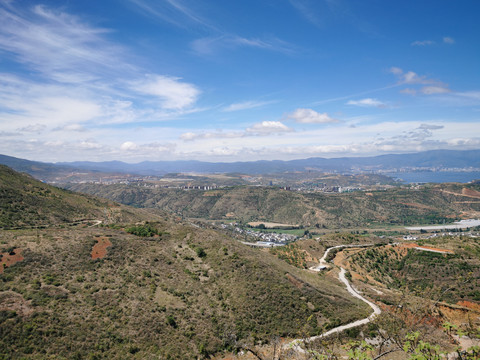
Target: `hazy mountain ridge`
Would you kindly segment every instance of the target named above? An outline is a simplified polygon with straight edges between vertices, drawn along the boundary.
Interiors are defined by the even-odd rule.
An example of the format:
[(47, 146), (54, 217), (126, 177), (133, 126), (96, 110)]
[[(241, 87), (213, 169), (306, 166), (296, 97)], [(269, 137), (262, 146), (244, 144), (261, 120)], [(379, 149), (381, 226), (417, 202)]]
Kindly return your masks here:
[(117, 161), (104, 163), (86, 162), (79, 162), (59, 163), (59, 165), (66, 165), (90, 170), (105, 171), (130, 172), (145, 175), (159, 175), (170, 172), (204, 172), (208, 173), (217, 172), (221, 173), (236, 172), (251, 174), (260, 174), (291, 171), (303, 171), (313, 168), (323, 171), (382, 170), (396, 169), (402, 167), (431, 167), (462, 168), (471, 167), (480, 168), (480, 150), (459, 151), (447, 150), (435, 150), (411, 154), (393, 154), (370, 157), (320, 158), (316, 157), (305, 159), (285, 161), (277, 160), (268, 161), (264, 160), (251, 162), (215, 163), (196, 161), (148, 161), (135, 164), (129, 164)]
[(292, 171), (304, 171), (310, 169), (344, 172), (356, 171), (389, 170), (407, 167), (411, 168), (415, 167), (468, 168), (480, 168), (480, 150), (455, 151), (451, 150), (435, 150), (409, 154), (392, 154), (368, 157), (320, 158), (316, 157), (304, 159), (286, 161), (276, 160), (269, 161), (265, 160), (249, 162), (217, 163), (197, 161), (146, 161), (134, 164), (117, 161), (97, 162), (83, 161), (54, 163), (45, 163), (20, 159), (0, 154), (0, 163), (9, 166), (18, 171), (27, 172), (38, 178), (49, 175), (53, 172), (79, 171), (110, 172), (126, 173), (144, 175), (163, 175), (167, 173), (189, 172), (208, 173), (230, 173), (261, 174)]

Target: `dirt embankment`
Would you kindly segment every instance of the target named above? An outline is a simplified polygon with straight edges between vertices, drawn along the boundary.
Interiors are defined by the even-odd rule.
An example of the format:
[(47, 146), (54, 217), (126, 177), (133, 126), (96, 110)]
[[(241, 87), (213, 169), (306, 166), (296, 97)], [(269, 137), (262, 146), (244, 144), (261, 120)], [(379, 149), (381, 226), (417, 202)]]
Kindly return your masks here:
[(399, 245), (399, 248), (403, 248), (405, 249), (412, 248), (423, 251), (429, 251), (439, 253), (449, 254), (453, 254), (455, 253), (451, 250), (443, 249), (427, 246), (421, 246), (417, 244), (413, 243), (405, 243), (407, 244), (403, 244)]
[(472, 189), (464, 188), (462, 190), (462, 195), (466, 196), (480, 199), (480, 192)]

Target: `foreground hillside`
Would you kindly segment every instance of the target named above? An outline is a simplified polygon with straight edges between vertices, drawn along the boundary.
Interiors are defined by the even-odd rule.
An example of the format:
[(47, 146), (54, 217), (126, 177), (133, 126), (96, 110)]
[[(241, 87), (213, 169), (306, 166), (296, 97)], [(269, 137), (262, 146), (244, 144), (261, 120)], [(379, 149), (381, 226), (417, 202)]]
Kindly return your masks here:
[(11, 228), (48, 226), (74, 223), (89, 220), (95, 220), (110, 223), (118, 221), (134, 221), (138, 219), (154, 219), (154, 216), (145, 212), (134, 210), (109, 201), (74, 193), (51, 186), (34, 179), (28, 175), (19, 173), (5, 166), (0, 165), (0, 228), (7, 229)]
[(241, 186), (210, 191), (150, 188), (133, 185), (121, 185), (75, 184), (68, 187), (73, 190), (96, 195), (126, 204), (141, 207), (159, 208), (169, 210), (186, 217), (213, 219), (233, 219), (244, 222), (255, 221), (267, 221), (308, 226), (315, 226), (319, 228), (344, 228), (373, 226), (383, 224), (403, 225), (423, 223), (443, 223), (457, 218), (478, 216), (480, 212), (480, 186), (454, 184), (426, 185), (419, 188), (395, 188), (385, 191), (360, 192), (336, 194), (294, 192), (272, 187), (253, 187)]
[[(212, 230), (206, 230), (182, 223), (168, 215), (150, 215), (150, 223), (97, 225), (88, 227), (64, 223), (81, 215), (95, 216), (101, 213), (97, 205), (105, 202), (56, 190), (9, 170), (4, 170), (14, 185), (1, 185), (2, 197), (18, 199), (30, 211), (36, 211), (45, 216), (41, 220), (70, 226), (48, 226), (43, 222), (44, 228), (7, 230), (0, 230), (0, 358), (122, 359), (127, 358), (150, 359), (156, 358), (191, 359), (227, 350), (234, 351), (245, 349), (278, 336), (294, 337), (317, 334), (327, 328), (366, 316), (369, 311), (365, 304), (351, 297), (333, 276), (320, 277), (289, 265), (269, 253), (250, 248)], [(145, 212), (124, 208), (125, 212), (138, 219)], [(14, 219), (4, 227), (19, 227), (19, 221)], [(56, 196), (53, 200), (45, 193), (48, 189)], [(79, 210), (68, 210), (70, 205), (74, 208), (77, 201)], [(67, 216), (57, 215), (64, 208)], [(57, 204), (50, 211), (49, 202)], [(7, 218), (12, 215), (4, 208)]]

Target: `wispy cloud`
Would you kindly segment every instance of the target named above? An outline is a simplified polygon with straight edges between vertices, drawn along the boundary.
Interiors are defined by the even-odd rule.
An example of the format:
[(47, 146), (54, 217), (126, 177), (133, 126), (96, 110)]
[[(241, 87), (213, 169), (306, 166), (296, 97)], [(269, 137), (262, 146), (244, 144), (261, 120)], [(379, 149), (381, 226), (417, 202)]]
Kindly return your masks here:
[(250, 109), (262, 107), (273, 103), (274, 103), (278, 102), (274, 100), (270, 101), (256, 101), (252, 100), (254, 101), (248, 101), (236, 103), (231, 104), (223, 108), (222, 111), (228, 112), (232, 112), (237, 111)]
[(193, 41), (190, 45), (192, 50), (199, 55), (215, 55), (219, 50), (226, 49), (253, 48), (288, 54), (293, 54), (295, 51), (295, 46), (289, 43), (275, 37), (263, 38), (248, 38), (235, 35), (231, 35), (223, 32), (221, 35), (217, 35), (199, 38)]
[(18, 9), (0, 8), (0, 48), (16, 58), (20, 62), (29, 66), (49, 78), (62, 82), (76, 83), (93, 81), (107, 71), (130, 71), (134, 67), (127, 63), (115, 61), (111, 59), (128, 58), (127, 53), (120, 47), (112, 44), (104, 37), (109, 33), (108, 29), (93, 27), (83, 22), (75, 16), (57, 10), (53, 10), (42, 5), (37, 5), (32, 8)]
[(340, 121), (331, 117), (326, 113), (319, 113), (312, 109), (304, 108), (298, 108), (293, 112), (286, 115), (284, 119), (291, 119), (298, 123), (308, 124), (307, 123), (313, 124), (330, 123), (336, 123)]
[(412, 46), (427, 46), (435, 44), (435, 41), (429, 40), (427, 40), (419, 41), (418, 40), (411, 43)]
[[(425, 47), (428, 46), (435, 45), (437, 42), (433, 40), (416, 40), (418, 41), (413, 41), (411, 44), (411, 46)], [(443, 37), (440, 42), (451, 45), (455, 43), (455, 39), (451, 37), (445, 36), (447, 37)]]
[(446, 36), (448, 37), (443, 37), (443, 42), (447, 44), (454, 44), (455, 42), (454, 38), (450, 37)]
[(78, 17), (46, 6), (22, 7), (13, 3), (0, 5), (0, 51), (19, 63), (25, 72), (34, 73), (27, 80), (21, 76), (0, 73), (0, 114), (4, 120), (6, 129), (14, 124), (24, 129), (36, 124), (43, 126), (45, 131), (78, 131), (88, 125), (131, 123), (170, 119), (202, 110), (194, 106), (201, 95), (201, 90), (195, 85), (175, 76), (158, 74), (144, 75), (146, 71), (132, 64), (132, 57), (126, 49), (109, 40), (110, 30), (89, 24)]
[(388, 106), (383, 102), (377, 99), (373, 98), (364, 98), (366, 99), (356, 100), (351, 100), (347, 102), (347, 105), (351, 105), (363, 107), (371, 107), (384, 108)]
[[(212, 55), (221, 49), (236, 48), (253, 48), (289, 54), (295, 52), (296, 47), (289, 43), (273, 36), (267, 37), (263, 36), (251, 37), (247, 37), (233, 33), (215, 25), (213, 21), (204, 16), (200, 15), (198, 9), (195, 9), (195, 2), (189, 2), (178, 0), (128, 0), (133, 4), (147, 16), (157, 18), (163, 21), (192, 32), (199, 33), (210, 33), (206, 36), (202, 36), (190, 43), (191, 49), (197, 54), (205, 56)], [(203, 31), (199, 31), (192, 24), (200, 25)]]
[(447, 93), (451, 92), (451, 90), (444, 86), (425, 86), (420, 89), (420, 92), (427, 95), (436, 94)]
[(371, 23), (370, 23), (356, 13), (349, 2), (341, 0), (326, 0), (322, 1), (308, 0), (289, 0), (290, 3), (297, 12), (304, 18), (316, 27), (323, 28), (334, 20), (343, 22), (347, 25), (352, 26), (362, 32), (370, 34), (379, 35), (375, 30)]
[(241, 131), (225, 131), (203, 132), (196, 133), (194, 132), (187, 132), (180, 135), (180, 139), (186, 141), (190, 141), (204, 139), (228, 139), (263, 136), (276, 135), (284, 133), (294, 132), (294, 129), (290, 128), (281, 122), (279, 121), (263, 121), (252, 125), (252, 126)]
[(180, 0), (153, 0), (155, 1), (147, 0), (129, 0), (145, 16), (156, 18), (181, 28), (187, 29), (191, 29), (193, 24), (199, 25), (207, 29), (218, 31), (209, 21), (201, 16), (190, 7)]
[(290, 4), (308, 21), (314, 25), (320, 27), (324, 25), (323, 21), (320, 17), (312, 8), (308, 2), (304, 0), (289, 0)]
[(444, 127), (444, 125), (426, 124), (421, 124), (418, 128), (418, 129), (427, 130), (436, 130), (443, 129)]

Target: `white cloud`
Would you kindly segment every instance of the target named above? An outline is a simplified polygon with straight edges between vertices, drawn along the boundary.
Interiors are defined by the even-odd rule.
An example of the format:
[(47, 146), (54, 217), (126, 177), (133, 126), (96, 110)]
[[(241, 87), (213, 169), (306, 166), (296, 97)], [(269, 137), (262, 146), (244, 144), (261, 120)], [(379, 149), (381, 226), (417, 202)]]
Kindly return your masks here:
[(400, 93), (412, 95), (416, 95), (417, 93), (418, 92), (414, 89), (410, 88), (406, 88), (401, 90), (400, 89)]
[(196, 102), (198, 97), (200, 94), (200, 90), (193, 84), (182, 82), (180, 78), (157, 75), (148, 75), (144, 81), (134, 83), (132, 87), (136, 91), (160, 98), (161, 106), (166, 109), (172, 109), (177, 110), (192, 106)]
[(77, 124), (71, 124), (67, 125), (53, 129), (55, 131), (61, 131), (78, 132), (84, 132), (88, 131), (83, 125)]
[(426, 87), (422, 87), (420, 90), (422, 93), (427, 95), (436, 94), (447, 93), (451, 91), (446, 87), (444, 86), (424, 86)]
[(451, 37), (443, 37), (443, 42), (447, 44), (454, 44), (455, 42), (455, 40)]
[(416, 73), (412, 71), (408, 71), (402, 75), (402, 79), (401, 81), (406, 84), (426, 84), (431, 82), (431, 80), (429, 80), (424, 76), (420, 76), (416, 74)]
[(256, 108), (271, 104), (277, 101), (244, 101), (246, 102), (235, 103), (231, 104), (228, 106), (222, 109), (222, 111), (229, 112), (244, 110)]
[(186, 141), (190, 141), (194, 140), (198, 138), (198, 134), (192, 132), (188, 132), (180, 135), (180, 139)]
[(128, 141), (121, 144), (120, 149), (124, 151), (130, 151), (135, 150), (139, 147), (134, 142)]
[(377, 99), (371, 98), (364, 98), (366, 99), (356, 100), (351, 100), (347, 102), (347, 105), (352, 105), (364, 107), (372, 107), (385, 108), (386, 106), (387, 105), (383, 102)]
[(467, 98), (474, 100), (476, 100), (480, 101), (480, 91), (468, 91), (466, 92), (459, 92), (455, 93), (455, 95)]
[(413, 46), (426, 46), (435, 44), (435, 41), (428, 40), (425, 40), (421, 41), (415, 41), (410, 44)]
[(201, 139), (213, 139), (218, 138), (222, 139), (229, 138), (238, 138), (247, 136), (251, 135), (244, 131), (230, 132), (217, 131), (215, 132), (208, 132), (196, 133), (190, 132), (184, 133), (180, 135), (180, 139), (186, 141), (191, 141)]
[(102, 149), (103, 147), (102, 145), (98, 143), (94, 140), (92, 139), (88, 139), (90, 140), (83, 140), (78, 143), (78, 147), (82, 149), (89, 150), (95, 150)]
[(20, 132), (24, 132), (41, 133), (46, 130), (47, 127), (45, 125), (36, 123), (38, 124), (30, 124), (26, 126), (16, 129), (16, 130)]
[(400, 68), (396, 67), (391, 67), (389, 71), (394, 74), (397, 75), (401, 75), (403, 72), (404, 71)]
[[(170, 119), (200, 110), (192, 107), (200, 95), (200, 90), (194, 85), (173, 76), (161, 75), (152, 75), (145, 77), (140, 69), (132, 65), (133, 58), (126, 49), (109, 41), (110, 30), (90, 25), (78, 17), (46, 6), (23, 7), (13, 4), (0, 7), (0, 51), (3, 56), (13, 58), (26, 71), (34, 75), (28, 81), (10, 74), (0, 74), (0, 113), (7, 129), (15, 123), (18, 128), (37, 123), (48, 128), (78, 131), (73, 124), (86, 128), (90, 125), (144, 122)], [(152, 106), (152, 96), (156, 101)]]
[(291, 113), (286, 115), (286, 119), (292, 119), (298, 123), (334, 123), (339, 122), (339, 120), (332, 118), (326, 113), (319, 113), (311, 109), (303, 108), (299, 108)]
[(400, 93), (403, 93), (411, 95), (422, 94), (428, 95), (437, 94), (447, 93), (451, 91), (448, 87), (448, 84), (445, 84), (437, 80), (427, 78), (426, 76), (421, 76), (416, 73), (412, 71), (404, 72), (401, 68), (390, 68), (390, 72), (396, 75), (399, 79), (398, 85), (408, 84), (409, 85), (426, 85), (419, 89), (411, 88), (407, 88), (400, 90)]
[(293, 130), (282, 123), (278, 121), (262, 121), (264, 122), (254, 124), (252, 127), (246, 129), (247, 132), (258, 134), (272, 134), (276, 133), (289, 132), (293, 131)]
[(435, 81), (431, 80), (430, 80), (425, 77), (427, 76), (420, 76), (416, 73), (412, 71), (409, 71), (405, 72), (400, 68), (396, 67), (392, 67), (389, 71), (393, 74), (397, 76), (399, 79), (399, 83), (402, 84), (429, 84)]
[(242, 131), (226, 131), (204, 132), (197, 133), (191, 132), (187, 132), (180, 135), (180, 139), (184, 141), (191, 141), (203, 139), (231, 139), (240, 138), (272, 135), (289, 132), (295, 131), (282, 123), (278, 121), (262, 121), (264, 122), (257, 123), (246, 129)]

